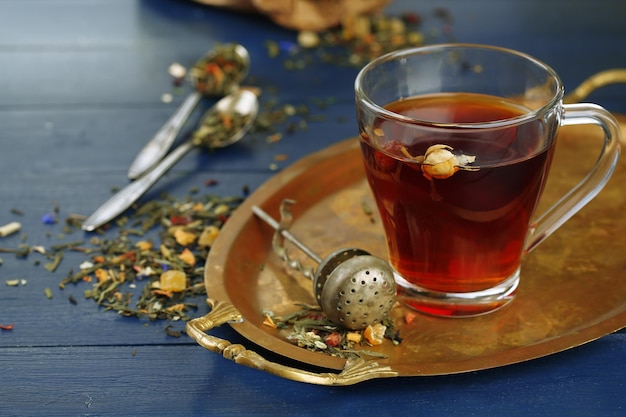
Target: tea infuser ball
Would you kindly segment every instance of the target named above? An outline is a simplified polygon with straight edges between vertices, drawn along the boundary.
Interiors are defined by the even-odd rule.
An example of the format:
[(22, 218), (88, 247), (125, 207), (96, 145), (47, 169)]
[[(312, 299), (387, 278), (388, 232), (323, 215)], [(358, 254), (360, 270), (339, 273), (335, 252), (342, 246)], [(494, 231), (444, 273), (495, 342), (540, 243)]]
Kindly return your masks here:
[(276, 230), (276, 233), (293, 243), (300, 249), (319, 264), (313, 276), (296, 260), (289, 258), (284, 246), (274, 244), (274, 249), (291, 267), (299, 270), (313, 279), (313, 290), (316, 300), (329, 320), (333, 323), (350, 330), (359, 330), (383, 321), (394, 304), (396, 292), (396, 285), (390, 265), (380, 258), (371, 255), (364, 250), (356, 248), (338, 249), (322, 259), (302, 243), (259, 207), (253, 206), (253, 212)]
[(355, 248), (337, 250), (326, 257), (319, 266), (314, 276), (313, 283), (315, 298), (331, 322), (352, 330), (360, 330), (370, 325), (382, 322), (387, 315), (394, 303), (396, 292), (395, 281), (391, 269), (387, 263), (363, 250)]

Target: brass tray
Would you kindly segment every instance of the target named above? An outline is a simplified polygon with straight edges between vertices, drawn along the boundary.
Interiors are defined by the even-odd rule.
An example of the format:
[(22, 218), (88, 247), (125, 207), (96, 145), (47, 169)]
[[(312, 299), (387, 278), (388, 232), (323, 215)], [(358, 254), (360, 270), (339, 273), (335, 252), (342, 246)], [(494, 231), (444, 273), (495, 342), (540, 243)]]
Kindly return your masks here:
[[(269, 180), (242, 204), (223, 228), (207, 260), (205, 279), (211, 314), (188, 322), (187, 331), (199, 344), (238, 363), (298, 381), (329, 385), (349, 385), (372, 378), (453, 374), (503, 366), (553, 354), (599, 338), (626, 326), (626, 255), (626, 223), (622, 221), (626, 195), (622, 186), (626, 181), (626, 158), (622, 158), (612, 179), (599, 195), (526, 258), (522, 266), (521, 282), (516, 299), (502, 310), (485, 316), (458, 319), (438, 318), (420, 315), (408, 325), (403, 319), (407, 309), (402, 306), (394, 307), (391, 312), (404, 342), (396, 346), (388, 342), (380, 346), (366, 348), (385, 354), (386, 358), (346, 360), (300, 348), (289, 342), (281, 332), (262, 324), (265, 310), (281, 313), (294, 310), (297, 302), (315, 304), (310, 280), (287, 268), (271, 250), (273, 230), (251, 213), (251, 206), (257, 205), (276, 218), (280, 203), (285, 198), (297, 200), (293, 207), (294, 221), (290, 231), (321, 256), (341, 247), (359, 247), (379, 256), (386, 255), (380, 219), (366, 214), (364, 205), (375, 206), (364, 176), (357, 139), (353, 138), (306, 157)], [(555, 201), (584, 176), (595, 159), (602, 139), (593, 127), (570, 126), (561, 129), (551, 175), (539, 210)], [(206, 331), (227, 322), (249, 341), (286, 359), (292, 366), (271, 362), (252, 350), (209, 335)], [(626, 117), (618, 116), (622, 130), (626, 132)], [(314, 265), (304, 254), (301, 262)], [(289, 254), (300, 256), (295, 247)]]

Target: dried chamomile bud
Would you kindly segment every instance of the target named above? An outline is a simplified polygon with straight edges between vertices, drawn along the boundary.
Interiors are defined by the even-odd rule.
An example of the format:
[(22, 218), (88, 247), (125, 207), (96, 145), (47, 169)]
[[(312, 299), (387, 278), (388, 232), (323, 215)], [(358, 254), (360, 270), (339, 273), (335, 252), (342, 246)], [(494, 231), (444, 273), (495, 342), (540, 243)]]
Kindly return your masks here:
[(476, 157), (462, 154), (456, 155), (452, 153), (453, 148), (447, 145), (438, 144), (429, 147), (423, 156), (412, 156), (403, 146), (402, 151), (404, 155), (412, 159), (421, 163), (421, 168), (424, 176), (429, 180), (436, 179), (445, 179), (450, 177), (460, 170), (466, 170), (475, 171), (479, 169), (467, 166), (475, 161)]
[(446, 145), (433, 145), (427, 149), (424, 158), (421, 169), (425, 176), (429, 179), (433, 178), (440, 179), (448, 178), (455, 174), (459, 169), (459, 162), (455, 155), (451, 152), (452, 148)]

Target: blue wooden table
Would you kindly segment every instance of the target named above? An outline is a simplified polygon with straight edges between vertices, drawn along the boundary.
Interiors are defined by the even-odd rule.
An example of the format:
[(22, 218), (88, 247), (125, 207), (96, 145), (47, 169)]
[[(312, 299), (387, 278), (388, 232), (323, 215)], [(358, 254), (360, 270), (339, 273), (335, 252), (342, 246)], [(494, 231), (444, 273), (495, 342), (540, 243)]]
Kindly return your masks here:
[[(206, 180), (216, 181), (209, 191), (222, 196), (242, 195), (245, 189), (253, 190), (298, 159), (356, 134), (352, 87), (357, 68), (313, 61), (305, 70), (289, 71), (284, 68), (284, 54), (277, 58), (269, 57), (264, 43), (269, 40), (285, 45), (295, 42), (296, 32), (278, 26), (261, 15), (236, 13), (181, 0), (3, 0), (0, 6), (0, 223), (21, 222), (21, 232), (0, 239), (0, 248), (16, 248), (22, 245), (49, 247), (64, 242), (89, 239), (92, 235), (78, 231), (65, 233), (62, 221), (49, 225), (41, 219), (49, 213), (61, 220), (73, 213), (88, 215), (111, 194), (111, 189), (127, 184), (126, 171), (135, 154), (191, 90), (188, 84), (176, 89), (166, 68), (175, 61), (187, 66), (219, 42), (240, 42), (249, 49), (253, 63), (247, 82), (264, 90), (263, 99), (296, 106), (308, 105), (313, 113), (306, 129), (298, 129), (270, 145), (264, 133), (254, 133), (235, 146), (215, 152), (191, 152), (142, 199), (157, 199), (164, 192), (183, 198), (195, 187), (206, 193)], [(203, 349), (187, 336), (173, 337), (164, 330), (184, 331), (184, 323), (129, 318), (104, 310), (82, 296), (87, 285), (58, 287), (64, 276), (86, 259), (84, 254), (68, 251), (54, 273), (42, 267), (48, 260), (34, 252), (25, 258), (0, 252), (0, 324), (14, 326), (0, 331), (0, 415), (101, 415), (112, 416), (169, 415), (271, 416), (282, 415), (409, 415), (454, 416), (491, 415), (514, 416), (623, 416), (626, 412), (626, 332), (620, 331), (575, 349), (517, 365), (457, 375), (376, 380), (349, 387), (327, 387), (297, 383), (238, 365)], [(626, 3), (621, 0), (501, 0), (394, 1), (385, 11), (391, 15), (409, 11), (418, 13), (431, 25), (435, 8), (445, 7), (453, 18), (452, 33), (456, 41), (493, 44), (521, 50), (544, 60), (561, 75), (567, 90), (573, 88), (591, 74), (613, 67), (626, 67)], [(616, 113), (626, 113), (626, 87), (618, 85), (598, 90), (589, 99)], [(242, 340), (231, 328), (219, 328), (216, 333), (233, 342)], [(209, 312), (200, 298), (195, 316)], [(163, 102), (162, 94), (172, 94), (172, 103)], [(18, 279), (18, 286), (4, 285)]]

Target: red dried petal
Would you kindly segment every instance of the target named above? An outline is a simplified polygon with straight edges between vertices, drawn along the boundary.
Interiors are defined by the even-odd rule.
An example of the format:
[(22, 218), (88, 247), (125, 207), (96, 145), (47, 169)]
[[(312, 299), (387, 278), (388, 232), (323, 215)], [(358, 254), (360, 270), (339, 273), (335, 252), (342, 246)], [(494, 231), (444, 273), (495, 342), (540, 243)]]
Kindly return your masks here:
[(327, 346), (331, 347), (335, 347), (339, 345), (341, 341), (342, 337), (340, 333), (338, 332), (332, 332), (324, 337), (324, 341)]
[(186, 216), (172, 215), (170, 218), (172, 225), (185, 225), (189, 223), (193, 220), (190, 216)]

